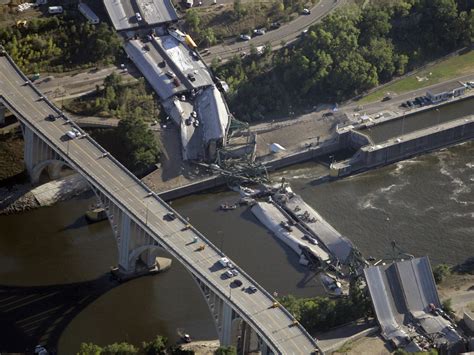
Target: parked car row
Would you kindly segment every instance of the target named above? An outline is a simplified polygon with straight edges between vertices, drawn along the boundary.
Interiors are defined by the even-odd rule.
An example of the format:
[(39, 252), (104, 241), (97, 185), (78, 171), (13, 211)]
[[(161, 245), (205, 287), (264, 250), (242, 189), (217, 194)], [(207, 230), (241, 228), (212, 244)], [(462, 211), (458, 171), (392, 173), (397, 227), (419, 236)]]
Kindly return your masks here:
[(432, 104), (431, 100), (426, 96), (419, 96), (412, 100), (406, 100), (408, 101), (402, 103), (401, 106), (402, 107), (407, 108), (420, 107)]

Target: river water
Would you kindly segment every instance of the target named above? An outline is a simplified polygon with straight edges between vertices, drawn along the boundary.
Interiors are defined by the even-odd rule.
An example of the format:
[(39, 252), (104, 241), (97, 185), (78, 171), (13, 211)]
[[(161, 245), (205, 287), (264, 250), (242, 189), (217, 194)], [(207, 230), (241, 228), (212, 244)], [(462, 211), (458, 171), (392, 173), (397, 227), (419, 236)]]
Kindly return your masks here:
[[(416, 256), (428, 255), (434, 264), (444, 262), (453, 264), (461, 262), (474, 253), (474, 141), (337, 181), (319, 184), (314, 179), (327, 172), (325, 167), (310, 162), (272, 175), (276, 182), (284, 176), (296, 191), (337, 229), (351, 239), (365, 256), (384, 257), (391, 254), (390, 241), (395, 240), (401, 249)], [(82, 214), (93, 201), (93, 197), (86, 197), (19, 215), (0, 217), (0, 287), (14, 286), (22, 290), (36, 290), (35, 286), (72, 284), (89, 285), (86, 281), (95, 280), (100, 284), (111, 265), (116, 263), (117, 251), (108, 222), (87, 225)], [(59, 340), (59, 353), (73, 354), (82, 342), (105, 344), (118, 341), (127, 341), (138, 344), (158, 334), (165, 335), (175, 341), (178, 328), (183, 328), (196, 339), (213, 339), (217, 337), (206, 305), (197, 287), (188, 273), (175, 261), (171, 269), (163, 274), (136, 279), (99, 293), (98, 297), (84, 303), (84, 308), (68, 323)], [(220, 203), (236, 201), (237, 195), (227, 190), (196, 195), (174, 201), (173, 206), (219, 247), (271, 292), (277, 290), (280, 295), (291, 293), (300, 296), (314, 296), (322, 293), (319, 283), (301, 266), (293, 252), (274, 239), (245, 208), (225, 212), (217, 210)], [(56, 306), (47, 304), (37, 311), (40, 325), (44, 314), (50, 314)], [(21, 328), (23, 319), (31, 315), (20, 313), (17, 326)], [(0, 339), (0, 345), (7, 344), (11, 339)], [(21, 338), (20, 331), (15, 336)]]

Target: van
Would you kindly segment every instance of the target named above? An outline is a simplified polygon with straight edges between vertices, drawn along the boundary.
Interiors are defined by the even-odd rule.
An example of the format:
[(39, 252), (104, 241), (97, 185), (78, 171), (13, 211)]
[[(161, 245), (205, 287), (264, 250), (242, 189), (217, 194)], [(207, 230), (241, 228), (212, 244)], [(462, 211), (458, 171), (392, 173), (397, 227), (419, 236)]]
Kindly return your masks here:
[(219, 262), (222, 267), (227, 267), (229, 263), (229, 259), (226, 257), (221, 257), (223, 258), (219, 259)]

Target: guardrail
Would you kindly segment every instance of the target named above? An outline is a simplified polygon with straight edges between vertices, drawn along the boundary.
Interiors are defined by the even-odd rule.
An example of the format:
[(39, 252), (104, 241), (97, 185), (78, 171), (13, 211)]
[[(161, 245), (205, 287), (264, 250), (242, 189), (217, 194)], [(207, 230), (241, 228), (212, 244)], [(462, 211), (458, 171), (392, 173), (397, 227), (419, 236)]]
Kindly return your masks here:
[[(23, 114), (6, 98), (0, 94), (0, 98), (9, 109), (17, 114), (19, 118), (23, 118), (24, 123), (33, 131), (48, 143), (51, 147), (59, 155), (72, 167), (86, 177), (91, 182), (95, 184), (95, 188), (99, 190), (119, 207), (126, 211), (131, 219), (158, 242), (167, 247), (167, 251), (184, 264), (191, 273), (198, 275), (203, 283), (228, 303), (249, 324), (275, 353), (279, 353), (277, 344), (268, 337), (262, 327), (251, 319), (243, 309), (228, 297), (219, 287), (208, 281), (208, 278), (177, 252), (171, 246), (146, 224), (141, 220), (135, 212), (107, 191), (98, 180), (84, 169), (72, 159), (44, 133), (29, 121), (29, 119)], [(166, 211), (174, 213), (184, 226), (188, 224), (187, 220), (183, 218), (180, 214), (168, 205), (154, 192), (112, 156), (109, 153), (105, 158), (109, 159), (119, 168), (124, 172), (147, 193), (152, 193), (151, 195)], [(20, 70), (8, 54), (5, 51), (3, 54), (18, 74), (25, 82), (25, 84), (32, 88), (39, 98), (45, 102), (55, 112), (66, 119), (69, 124), (84, 133), (80, 127), (70, 119), (36, 88)], [(257, 283), (241, 268), (237, 267), (242, 276), (255, 285), (269, 300), (269, 304), (275, 301), (268, 291)], [(219, 256), (223, 257), (226, 255), (209, 241), (206, 237), (193, 227), (190, 229)], [(102, 153), (107, 151), (88, 135), (84, 138)], [(298, 326), (300, 330), (316, 348), (318, 347), (316, 343), (309, 333), (299, 324)], [(288, 317), (289, 321), (294, 319), (290, 312), (283, 307), (278, 308)]]

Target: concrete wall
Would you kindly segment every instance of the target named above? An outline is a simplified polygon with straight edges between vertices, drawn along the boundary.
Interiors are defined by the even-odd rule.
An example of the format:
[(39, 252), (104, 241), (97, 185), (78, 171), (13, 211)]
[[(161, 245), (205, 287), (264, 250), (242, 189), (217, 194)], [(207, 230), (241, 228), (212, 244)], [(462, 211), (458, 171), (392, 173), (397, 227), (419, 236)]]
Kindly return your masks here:
[(361, 163), (365, 168), (369, 168), (390, 163), (431, 150), (464, 141), (474, 137), (474, 122), (468, 123), (441, 131), (437, 131), (411, 140), (404, 140), (396, 144), (372, 150), (364, 150), (361, 155), (359, 163)]
[(464, 322), (468, 328), (472, 331), (474, 331), (474, 313), (467, 311), (465, 311), (464, 314), (463, 318)]

